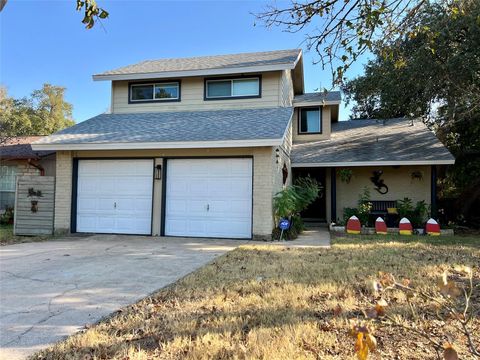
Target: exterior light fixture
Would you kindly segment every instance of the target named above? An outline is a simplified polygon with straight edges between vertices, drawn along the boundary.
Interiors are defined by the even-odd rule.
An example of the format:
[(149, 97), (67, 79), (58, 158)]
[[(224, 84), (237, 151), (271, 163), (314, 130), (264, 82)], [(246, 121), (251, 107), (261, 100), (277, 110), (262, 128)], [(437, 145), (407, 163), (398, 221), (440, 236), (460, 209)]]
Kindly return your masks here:
[(280, 152), (279, 148), (276, 148), (275, 152), (276, 162), (278, 165), (280, 158)]
[(157, 180), (161, 180), (162, 178), (162, 166), (161, 164), (157, 164), (155, 167), (155, 179)]

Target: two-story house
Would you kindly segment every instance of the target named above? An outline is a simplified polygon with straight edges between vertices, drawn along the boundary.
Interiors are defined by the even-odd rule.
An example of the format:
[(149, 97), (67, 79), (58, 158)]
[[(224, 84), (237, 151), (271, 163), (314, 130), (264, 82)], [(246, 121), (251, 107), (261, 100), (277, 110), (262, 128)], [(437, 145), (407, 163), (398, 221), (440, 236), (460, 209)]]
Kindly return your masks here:
[[(57, 155), (55, 209), (55, 227), (57, 231), (199, 237), (250, 238), (270, 238), (274, 223), (272, 212), (272, 196), (292, 181), (292, 177), (308, 174), (317, 178), (324, 185), (324, 195), (304, 215), (310, 219), (331, 221), (341, 217), (344, 208), (355, 204), (363, 186), (373, 187), (370, 177), (373, 171), (382, 170), (381, 180), (390, 187), (387, 194), (373, 193), (377, 200), (393, 200), (406, 197), (431, 203), (435, 192), (435, 165), (454, 163), (453, 157), (422, 123), (403, 120), (377, 121), (339, 121), (340, 92), (305, 93), (302, 51), (296, 49), (254, 53), (145, 61), (92, 76), (96, 81), (111, 81), (111, 113), (99, 115), (41, 140), (34, 145), (35, 150), (55, 150)], [(351, 180), (344, 182), (337, 174), (341, 169), (350, 169)]]

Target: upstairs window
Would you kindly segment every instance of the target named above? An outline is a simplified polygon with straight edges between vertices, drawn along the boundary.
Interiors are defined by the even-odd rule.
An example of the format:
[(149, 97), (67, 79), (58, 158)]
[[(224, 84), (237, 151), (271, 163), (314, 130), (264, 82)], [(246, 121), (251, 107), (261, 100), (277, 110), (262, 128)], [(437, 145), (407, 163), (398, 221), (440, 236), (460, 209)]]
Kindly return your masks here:
[(248, 98), (256, 97), (260, 97), (260, 77), (253, 77), (251, 78), (218, 79), (211, 79), (205, 80), (205, 100), (216, 99)]
[(318, 134), (322, 133), (322, 125), (321, 112), (321, 108), (317, 107), (312, 108), (301, 108), (299, 111), (299, 134)]
[(180, 82), (166, 82), (164, 83), (134, 84), (130, 84), (130, 102), (134, 103), (137, 102), (149, 102), (156, 101), (154, 102), (169, 101), (180, 101)]

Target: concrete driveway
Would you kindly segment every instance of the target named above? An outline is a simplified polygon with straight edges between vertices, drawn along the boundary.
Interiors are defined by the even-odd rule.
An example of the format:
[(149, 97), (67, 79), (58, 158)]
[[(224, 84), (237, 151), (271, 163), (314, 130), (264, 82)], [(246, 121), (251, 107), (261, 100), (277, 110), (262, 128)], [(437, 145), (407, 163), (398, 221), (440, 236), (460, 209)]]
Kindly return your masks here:
[(86, 325), (94, 322), (122, 307), (146, 296), (154, 291), (171, 283), (209, 262), (216, 257), (247, 241), (231, 240), (138, 237), (133, 236), (97, 235), (89, 237), (72, 237), (62, 240), (12, 245), (0, 248), (0, 359), (21, 359), (77, 331)]

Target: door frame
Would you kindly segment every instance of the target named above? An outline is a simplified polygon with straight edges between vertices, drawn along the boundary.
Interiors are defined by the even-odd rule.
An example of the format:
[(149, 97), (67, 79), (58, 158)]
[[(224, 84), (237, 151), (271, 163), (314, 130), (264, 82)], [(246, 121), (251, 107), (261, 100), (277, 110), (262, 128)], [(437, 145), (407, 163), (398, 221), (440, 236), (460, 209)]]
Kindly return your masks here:
[[(120, 235), (152, 236), (153, 232), (153, 213), (154, 201), (155, 179), (155, 157), (74, 157), (72, 164), (72, 183), (71, 206), (70, 231), (72, 233), (77, 233), (77, 208), (78, 186), (78, 166), (79, 160), (108, 160), (112, 161), (119, 160), (152, 160), (152, 180), (151, 209), (150, 230), (150, 234), (118, 234)], [(95, 233), (98, 234), (116, 234), (118, 233)]]
[[(254, 189), (254, 155), (226, 155), (224, 156), (175, 156), (163, 157), (162, 176), (162, 191), (161, 212), (160, 216), (161, 216), (160, 236), (165, 236), (166, 210), (166, 200), (168, 160), (174, 160), (178, 159), (182, 160), (221, 159), (251, 159), (252, 166), (251, 177), (251, 217), (250, 215), (251, 229), (250, 238), (234, 239), (237, 240), (253, 239), (253, 225)], [(183, 237), (181, 236), (175, 236), (169, 235), (169, 237)], [(219, 238), (217, 239), (231, 239), (233, 238)], [(196, 237), (188, 236), (194, 238), (203, 238), (201, 237)]]

